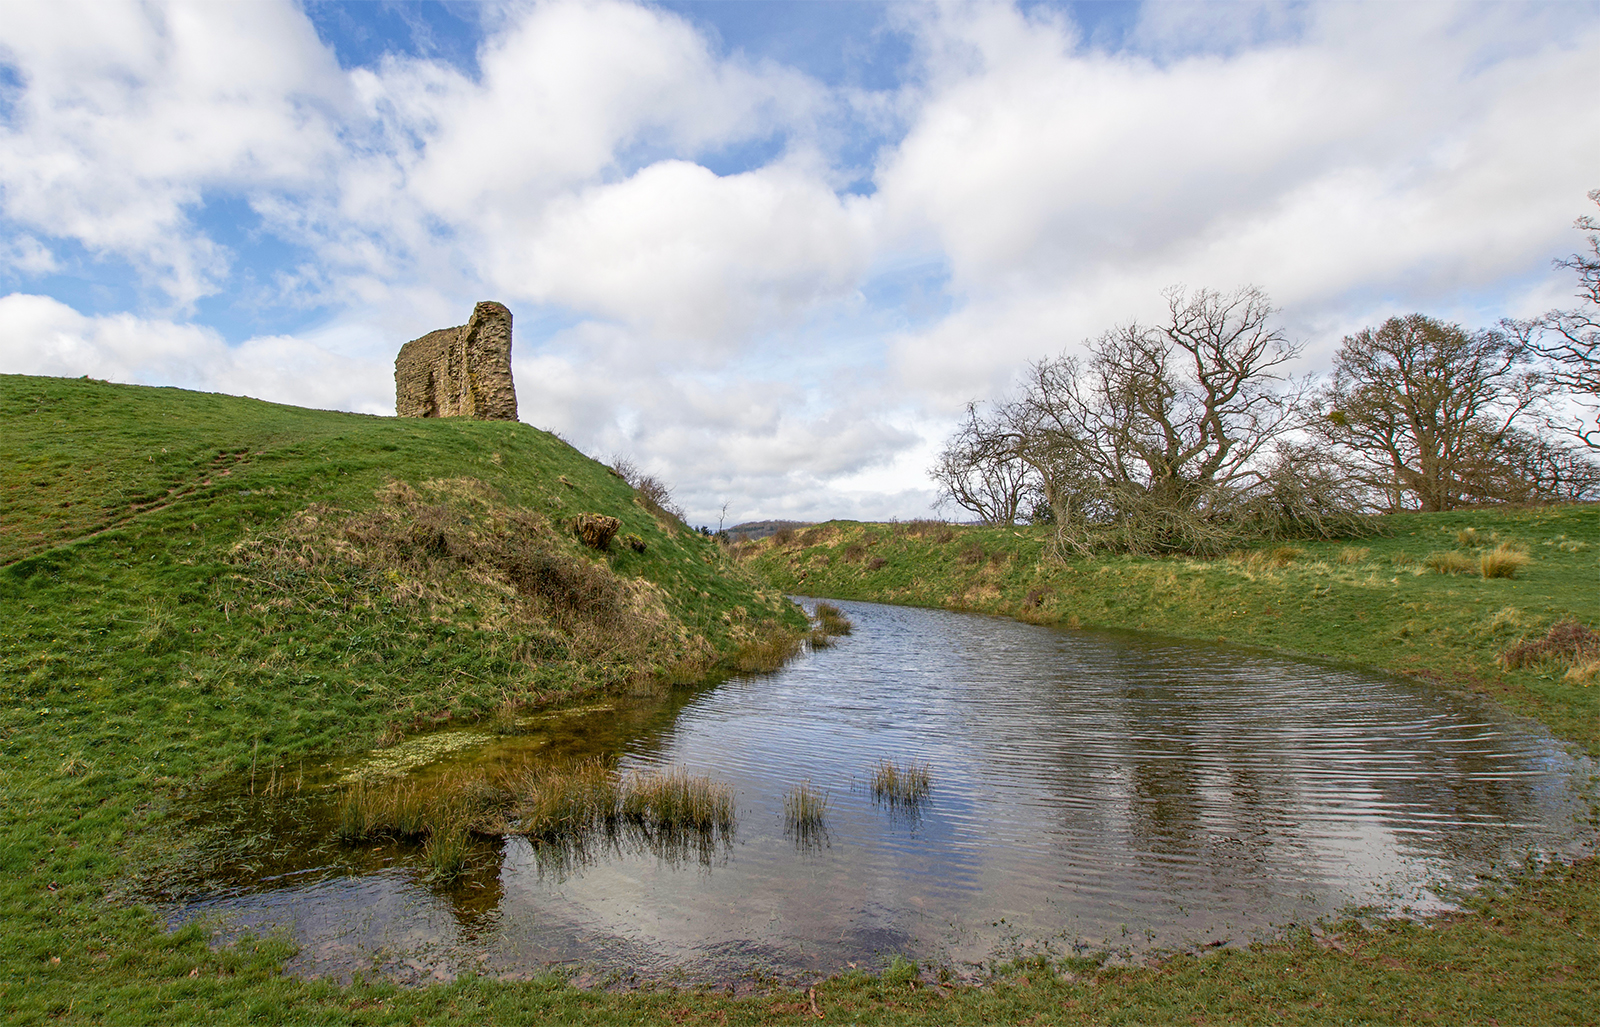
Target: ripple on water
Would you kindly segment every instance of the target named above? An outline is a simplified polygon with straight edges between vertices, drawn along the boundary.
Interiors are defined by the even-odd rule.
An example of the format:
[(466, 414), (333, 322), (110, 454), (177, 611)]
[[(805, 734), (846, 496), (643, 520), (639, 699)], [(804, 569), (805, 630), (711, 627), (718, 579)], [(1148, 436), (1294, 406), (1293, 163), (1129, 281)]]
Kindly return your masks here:
[[(319, 836), (303, 845), (312, 880), (296, 879), (292, 858), (267, 877), (172, 909), (173, 921), (208, 915), (247, 929), (282, 923), (302, 944), (298, 972), (341, 974), (376, 961), (404, 979), (474, 968), (516, 977), (576, 961), (651, 976), (729, 977), (757, 968), (782, 975), (829, 971), (899, 952), (924, 960), (976, 960), (1021, 946), (1139, 950), (1244, 941), (1285, 923), (1310, 921), (1354, 904), (1432, 912), (1497, 868), (1534, 856), (1575, 855), (1592, 835), (1593, 764), (1483, 701), (1409, 681), (1286, 660), (1228, 647), (1040, 627), (985, 617), (841, 601), (855, 632), (773, 674), (740, 678), (651, 707), (618, 703), (541, 719), (516, 751), (614, 752), (624, 770), (686, 768), (734, 786), (739, 817), (733, 844), (691, 856), (626, 845), (555, 866), (522, 838), (482, 847), (480, 872), (455, 890), (430, 890), (403, 851), (358, 866)], [(874, 802), (868, 775), (883, 758), (931, 764), (932, 796), (913, 809)], [(784, 833), (783, 794), (802, 780), (830, 795), (824, 831), (801, 840)]]

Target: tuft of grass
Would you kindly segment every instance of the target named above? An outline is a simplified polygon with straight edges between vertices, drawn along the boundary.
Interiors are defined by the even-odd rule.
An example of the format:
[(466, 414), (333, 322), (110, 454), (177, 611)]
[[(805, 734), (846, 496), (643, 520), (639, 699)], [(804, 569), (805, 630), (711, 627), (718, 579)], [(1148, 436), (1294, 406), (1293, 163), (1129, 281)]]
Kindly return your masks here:
[(1563, 680), (1575, 684), (1590, 686), (1600, 677), (1600, 658), (1577, 661), (1571, 666), (1563, 676)]
[(1473, 574), (1479, 571), (1479, 563), (1463, 553), (1452, 550), (1450, 551), (1438, 551), (1428, 554), (1423, 561), (1424, 566), (1438, 574), (1447, 575)]
[(1521, 569), (1532, 561), (1527, 553), (1506, 542), (1502, 542), (1492, 550), (1481, 553), (1479, 560), (1479, 569), (1483, 578), (1514, 578)]
[(909, 760), (903, 767), (888, 759), (882, 759), (873, 769), (870, 784), (875, 800), (895, 805), (916, 806), (926, 799), (931, 791), (931, 769), (928, 763)]
[(776, 629), (760, 633), (749, 640), (726, 661), (733, 671), (741, 673), (767, 673), (779, 669), (799, 650), (802, 635), (783, 629)]
[(614, 768), (598, 758), (574, 763), (550, 765), (509, 775), (501, 787), (515, 797), (504, 817), (514, 833), (549, 839), (578, 835), (615, 823), (621, 801), (621, 786)]
[(1468, 527), (1458, 531), (1456, 534), (1457, 545), (1461, 547), (1477, 546), (1480, 541), (1480, 535), (1476, 527)]
[(1248, 571), (1275, 570), (1287, 567), (1302, 555), (1303, 551), (1296, 547), (1280, 545), (1266, 550), (1260, 550), (1247, 553), (1235, 553), (1230, 556), (1231, 560)]
[(423, 847), (423, 861), (428, 866), (430, 878), (438, 883), (447, 884), (459, 879), (467, 869), (471, 843), (470, 835), (465, 825), (459, 822), (449, 822), (430, 832)]
[(682, 770), (633, 775), (622, 785), (621, 815), (634, 822), (666, 830), (730, 833), (735, 825), (732, 788), (704, 776), (692, 776)]
[(812, 787), (809, 781), (792, 786), (785, 795), (784, 804), (785, 823), (789, 830), (803, 836), (818, 832), (823, 825), (829, 798), (827, 792)]
[(820, 648), (831, 644), (831, 639), (838, 636), (849, 635), (853, 629), (853, 625), (839, 608), (830, 603), (818, 602), (814, 612), (816, 626), (811, 633), (810, 638), (812, 645)]
[(1340, 565), (1357, 565), (1366, 562), (1371, 554), (1371, 547), (1343, 546), (1339, 549), (1336, 560)]

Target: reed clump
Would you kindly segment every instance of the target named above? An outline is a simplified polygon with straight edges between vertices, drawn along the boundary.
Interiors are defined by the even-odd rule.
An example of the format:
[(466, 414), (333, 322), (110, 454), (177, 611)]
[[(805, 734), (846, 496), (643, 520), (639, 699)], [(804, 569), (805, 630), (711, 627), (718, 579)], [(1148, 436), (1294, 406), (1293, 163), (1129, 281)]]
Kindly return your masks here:
[(683, 770), (632, 775), (623, 785), (620, 807), (621, 815), (634, 823), (669, 831), (715, 832), (730, 833), (734, 825), (733, 789), (703, 776), (692, 776)]
[(931, 791), (931, 767), (927, 763), (909, 759), (903, 767), (888, 759), (882, 759), (874, 768), (870, 782), (871, 788), (875, 799), (893, 805), (917, 805), (926, 799)]
[(735, 671), (743, 673), (764, 673), (778, 670), (798, 651), (803, 637), (782, 628), (775, 627), (759, 634), (748, 641), (728, 659), (728, 663)]
[(572, 764), (549, 766), (522, 772), (504, 783), (504, 790), (515, 798), (504, 816), (513, 832), (533, 837), (552, 838), (581, 834), (614, 824), (621, 801), (621, 786), (614, 768), (597, 758)]
[(1483, 552), (1479, 558), (1479, 571), (1483, 578), (1514, 578), (1521, 569), (1531, 562), (1531, 557), (1525, 552), (1507, 543), (1502, 542), (1492, 550)]
[(803, 836), (819, 831), (823, 825), (829, 798), (827, 793), (812, 786), (809, 781), (792, 786), (784, 797), (784, 812), (786, 827), (791, 831)]
[(824, 647), (830, 644), (833, 637), (848, 635), (853, 631), (853, 625), (838, 607), (826, 602), (819, 602), (814, 610), (815, 626), (811, 632), (810, 639), (814, 647)]

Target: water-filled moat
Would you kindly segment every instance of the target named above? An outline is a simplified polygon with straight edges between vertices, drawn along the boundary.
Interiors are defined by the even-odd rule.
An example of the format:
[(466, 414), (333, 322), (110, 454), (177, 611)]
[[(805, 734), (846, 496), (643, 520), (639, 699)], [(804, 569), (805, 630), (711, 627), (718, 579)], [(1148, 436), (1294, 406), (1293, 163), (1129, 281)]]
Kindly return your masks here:
[[(206, 918), (226, 934), (283, 930), (301, 946), (291, 971), (342, 976), (366, 969), (418, 981), (463, 971), (523, 977), (557, 966), (640, 979), (721, 980), (757, 972), (785, 978), (879, 964), (890, 953), (955, 966), (1033, 950), (1138, 952), (1243, 942), (1356, 905), (1422, 913), (1446, 907), (1459, 891), (1527, 858), (1578, 853), (1593, 833), (1594, 765), (1571, 756), (1542, 730), (1477, 699), (1422, 684), (1202, 644), (1056, 629), (937, 611), (841, 602), (855, 632), (773, 674), (527, 717), (502, 737), (477, 728), (327, 768), (282, 768), (186, 814), (199, 841), (165, 910), (171, 923)], [(732, 833), (659, 832), (643, 821), (560, 844), (516, 834), (473, 842), (466, 875), (445, 886), (430, 879), (420, 846), (377, 839), (354, 844), (337, 838), (338, 799), (361, 774), (407, 774), (422, 781), (510, 760), (530, 765), (599, 756), (614, 760), (623, 776), (678, 769), (731, 787), (736, 817)], [(886, 803), (871, 785), (882, 760), (927, 765), (930, 791), (922, 802)], [(827, 800), (820, 827), (801, 831), (785, 820), (785, 799), (802, 782)]]

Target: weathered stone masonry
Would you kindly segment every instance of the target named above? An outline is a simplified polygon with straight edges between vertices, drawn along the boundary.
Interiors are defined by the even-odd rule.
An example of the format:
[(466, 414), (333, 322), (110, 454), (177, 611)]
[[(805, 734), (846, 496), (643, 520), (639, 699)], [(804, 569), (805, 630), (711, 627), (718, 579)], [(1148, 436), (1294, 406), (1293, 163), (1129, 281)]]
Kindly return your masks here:
[(495, 301), (478, 302), (467, 325), (433, 331), (402, 346), (395, 363), (396, 415), (404, 417), (458, 417), (517, 420), (517, 405), (511, 370), (512, 315), (505, 306)]

